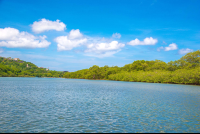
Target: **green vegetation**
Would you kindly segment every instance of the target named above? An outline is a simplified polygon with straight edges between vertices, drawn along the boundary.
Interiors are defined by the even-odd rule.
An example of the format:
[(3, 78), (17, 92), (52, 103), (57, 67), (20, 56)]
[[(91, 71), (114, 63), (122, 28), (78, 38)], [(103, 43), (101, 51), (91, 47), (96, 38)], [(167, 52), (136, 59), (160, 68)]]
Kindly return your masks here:
[(118, 66), (110, 67), (106, 66), (102, 67), (95, 65), (89, 68), (90, 69), (85, 69), (74, 72), (66, 72), (63, 76), (63, 77), (68, 78), (91, 79), (98, 79), (124, 81), (143, 82), (164, 83), (172, 83), (187, 84), (191, 84), (200, 85), (200, 50), (193, 52), (188, 53), (184, 56), (178, 60), (174, 61), (171, 61), (167, 63), (164, 62), (159, 60), (152, 61), (138, 60), (130, 64), (128, 64), (122, 67), (116, 67)]
[[(87, 69), (79, 70), (75, 72), (65, 72), (67, 73), (56, 71), (48, 70), (45, 68), (39, 68), (31, 62), (27, 62), (20, 60), (15, 60), (9, 57), (9, 58), (0, 57), (0, 77), (62, 77), (67, 78), (90, 79), (112, 80), (121, 81), (143, 82), (162, 83), (172, 83), (187, 84), (191, 84), (200, 85), (200, 50), (194, 52), (190, 52), (178, 60), (166, 63), (162, 61), (158, 60), (151, 61), (139, 60), (133, 62), (122, 67), (115, 66), (113, 67), (106, 66), (102, 67), (95, 65)], [(28, 63), (28, 68), (27, 66)]]
[[(45, 68), (39, 68), (34, 64), (30, 62), (26, 62), (21, 60), (15, 60), (9, 57), (9, 58), (0, 57), (0, 77), (63, 77), (63, 72), (49, 70)], [(28, 67), (27, 65), (28, 63)]]

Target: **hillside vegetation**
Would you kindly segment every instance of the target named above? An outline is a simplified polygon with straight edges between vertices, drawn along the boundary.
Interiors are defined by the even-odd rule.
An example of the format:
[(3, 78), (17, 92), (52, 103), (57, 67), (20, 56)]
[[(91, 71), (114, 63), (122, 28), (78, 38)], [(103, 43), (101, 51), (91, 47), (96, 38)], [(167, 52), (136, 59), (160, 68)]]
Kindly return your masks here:
[[(33, 63), (20, 60), (16, 60), (16, 61), (11, 58), (0, 57), (0, 77), (63, 77), (63, 72), (49, 70), (45, 68), (40, 68), (38, 67), (34, 64)], [(27, 65), (28, 63), (28, 67)]]
[(121, 67), (116, 66), (112, 67), (108, 67), (107, 65), (103, 67), (100, 67), (96, 65), (93, 66), (88, 69), (85, 69), (74, 72), (66, 72), (63, 76), (66, 78), (92, 79), (96, 79), (113, 80), (122, 81), (143, 82), (164, 83), (172, 83), (187, 84), (191, 84), (200, 85), (200, 52), (199, 50), (197, 51), (188, 53), (184, 56), (178, 60), (174, 61), (171, 61), (167, 63), (164, 62), (159, 60), (150, 61), (140, 60), (134, 61), (134, 62), (130, 64), (126, 64), (125, 66)]

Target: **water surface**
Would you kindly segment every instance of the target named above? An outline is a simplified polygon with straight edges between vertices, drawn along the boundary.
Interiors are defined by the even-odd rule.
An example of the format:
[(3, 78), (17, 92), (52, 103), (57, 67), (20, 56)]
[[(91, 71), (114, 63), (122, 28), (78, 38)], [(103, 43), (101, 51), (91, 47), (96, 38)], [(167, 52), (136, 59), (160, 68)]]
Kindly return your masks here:
[(70, 79), (54, 78), (14, 78), (8, 77), (6, 78), (0, 77), (0, 132), (4, 132), (8, 133), (13, 132), (92, 132), (162, 132), (200, 132), (200, 86), (169, 84), (134, 82), (111, 81), (99, 80)]

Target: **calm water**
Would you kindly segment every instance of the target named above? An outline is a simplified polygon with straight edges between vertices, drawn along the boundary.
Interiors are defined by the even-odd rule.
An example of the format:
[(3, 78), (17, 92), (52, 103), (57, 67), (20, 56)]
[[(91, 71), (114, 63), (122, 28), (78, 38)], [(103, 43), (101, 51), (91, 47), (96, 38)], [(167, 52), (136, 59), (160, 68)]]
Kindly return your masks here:
[(66, 79), (56, 78), (4, 78), (0, 77), (0, 132), (81, 132), (200, 132), (200, 86), (165, 84), (130, 82), (95, 80)]

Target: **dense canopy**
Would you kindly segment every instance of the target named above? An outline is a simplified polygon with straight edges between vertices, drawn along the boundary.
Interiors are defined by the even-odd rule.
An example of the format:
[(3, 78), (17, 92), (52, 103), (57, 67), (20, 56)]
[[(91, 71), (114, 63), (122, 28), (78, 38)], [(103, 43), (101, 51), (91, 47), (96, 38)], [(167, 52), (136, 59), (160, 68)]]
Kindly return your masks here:
[(70, 78), (91, 79), (104, 79), (108, 80), (127, 81), (144, 82), (165, 83), (171, 83), (192, 84), (200, 84), (200, 52), (199, 50), (197, 51), (188, 53), (184, 56), (178, 60), (174, 61), (171, 61), (167, 63), (164, 62), (159, 60), (150, 61), (140, 60), (134, 61), (134, 62), (130, 64), (126, 64), (125, 66), (121, 67), (116, 66), (112, 67), (104, 66), (105, 67), (100, 67), (96, 65), (93, 66), (88, 69), (85, 69), (74, 72), (68, 72), (64, 74), (65, 79), (66, 78)]

